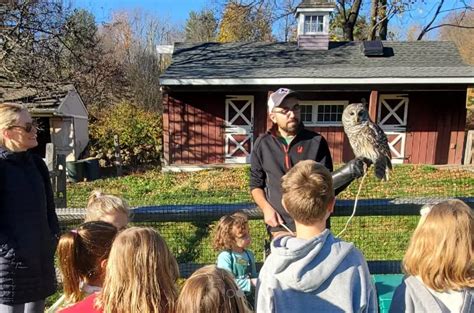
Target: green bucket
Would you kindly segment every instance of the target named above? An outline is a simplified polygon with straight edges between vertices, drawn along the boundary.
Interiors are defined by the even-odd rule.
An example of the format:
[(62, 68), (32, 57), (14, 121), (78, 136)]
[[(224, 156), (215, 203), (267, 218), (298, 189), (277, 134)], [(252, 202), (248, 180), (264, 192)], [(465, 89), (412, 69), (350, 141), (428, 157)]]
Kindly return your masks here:
[(68, 161), (70, 162), (66, 162), (66, 172), (68, 180), (68, 181), (75, 182), (80, 182), (84, 180), (84, 176), (85, 166), (84, 162), (80, 161)]
[(91, 158), (89, 159), (85, 159), (81, 161), (83, 161), (85, 165), (85, 169), (84, 176), (88, 182), (89, 181), (95, 180), (100, 178), (100, 171), (99, 160), (95, 158)]

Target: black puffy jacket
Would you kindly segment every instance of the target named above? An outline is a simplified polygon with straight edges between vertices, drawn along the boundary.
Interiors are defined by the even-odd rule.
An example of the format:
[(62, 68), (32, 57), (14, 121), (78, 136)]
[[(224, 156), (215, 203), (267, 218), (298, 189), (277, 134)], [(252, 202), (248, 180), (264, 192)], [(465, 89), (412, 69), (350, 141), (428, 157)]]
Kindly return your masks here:
[(58, 220), (55, 212), (52, 189), (47, 168), (40, 157), (28, 152), (12, 153), (0, 148), (0, 303), (9, 305), (18, 304), (41, 300), (54, 293), (56, 289), (56, 282), (54, 266), (54, 256), (59, 230)]

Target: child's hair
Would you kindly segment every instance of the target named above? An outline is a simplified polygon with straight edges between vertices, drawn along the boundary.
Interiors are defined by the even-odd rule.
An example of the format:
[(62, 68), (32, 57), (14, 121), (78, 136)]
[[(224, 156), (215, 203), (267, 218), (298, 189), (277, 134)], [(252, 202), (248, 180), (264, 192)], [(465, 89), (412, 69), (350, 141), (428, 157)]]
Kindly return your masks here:
[(249, 229), (248, 224), (248, 218), (246, 214), (242, 212), (237, 212), (231, 215), (226, 215), (221, 218), (218, 223), (214, 232), (213, 245), (216, 250), (231, 250), (236, 243), (236, 239), (242, 236), (247, 234)]
[(86, 214), (85, 221), (89, 221), (100, 220), (107, 215), (111, 215), (119, 213), (124, 214), (128, 217), (130, 215), (130, 211), (128, 203), (123, 199), (119, 197), (112, 195), (102, 193), (100, 190), (94, 190), (90, 194), (86, 210)]
[(474, 266), (473, 259), (474, 239), (474, 224), (473, 213), (469, 206), (460, 200), (448, 200), (439, 203), (425, 210), (411, 239), (403, 261), (403, 267), (406, 274), (420, 277), (426, 286), (437, 291), (457, 290), (474, 287)]
[(294, 220), (306, 225), (322, 220), (325, 216), (329, 204), (334, 198), (334, 193), (331, 174), (323, 165), (311, 160), (306, 160), (299, 162), (282, 177), (282, 200), (285, 207), (289, 214)]
[(151, 312), (170, 313), (174, 312), (175, 304), (178, 294), (176, 287), (176, 282), (179, 275), (178, 265), (175, 258), (169, 249), (165, 241), (156, 231), (151, 228), (132, 227), (119, 233), (113, 244), (107, 264), (106, 275), (102, 291), (95, 304), (102, 309), (104, 313), (129, 312), (139, 312), (146, 313)]
[(61, 236), (57, 249), (59, 261), (59, 267), (61, 271), (63, 279), (63, 289), (67, 302), (74, 303), (80, 301), (82, 297), (82, 293), (80, 289), (80, 283), (90, 280), (102, 279), (104, 273), (101, 269), (101, 261), (107, 259), (114, 239), (117, 233), (117, 228), (108, 223), (100, 221), (82, 223), (78, 228), (67, 233)]
[(214, 265), (209, 265), (203, 267), (192, 274), (192, 276), (186, 280), (177, 302), (176, 313), (205, 313), (209, 312), (230, 313), (245, 313), (250, 312), (243, 292), (239, 290), (234, 278), (231, 273), (223, 269), (218, 268)]

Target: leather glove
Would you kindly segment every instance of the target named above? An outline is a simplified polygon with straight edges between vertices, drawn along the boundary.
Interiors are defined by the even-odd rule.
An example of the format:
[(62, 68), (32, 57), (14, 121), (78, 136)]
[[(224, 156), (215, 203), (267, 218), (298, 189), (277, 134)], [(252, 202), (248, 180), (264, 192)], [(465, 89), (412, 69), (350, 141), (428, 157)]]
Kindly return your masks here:
[(355, 179), (363, 176), (366, 170), (371, 163), (370, 159), (359, 157), (350, 161), (336, 171), (332, 172), (333, 183), (333, 187), (336, 194), (340, 193), (342, 191)]

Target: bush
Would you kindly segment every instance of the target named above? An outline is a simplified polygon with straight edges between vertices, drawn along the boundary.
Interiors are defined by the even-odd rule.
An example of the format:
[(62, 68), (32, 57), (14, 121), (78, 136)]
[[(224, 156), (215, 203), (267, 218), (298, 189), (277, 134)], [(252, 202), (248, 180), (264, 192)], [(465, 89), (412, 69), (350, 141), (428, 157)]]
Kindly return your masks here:
[(162, 129), (162, 123), (161, 114), (156, 112), (146, 110), (128, 102), (122, 102), (100, 112), (94, 112), (95, 120), (91, 121), (90, 130), (90, 155), (99, 159), (102, 166), (107, 166), (112, 165), (115, 160), (114, 149), (114, 135), (118, 135), (120, 146), (123, 165), (128, 166), (135, 166), (145, 164), (159, 164), (160, 160)]

